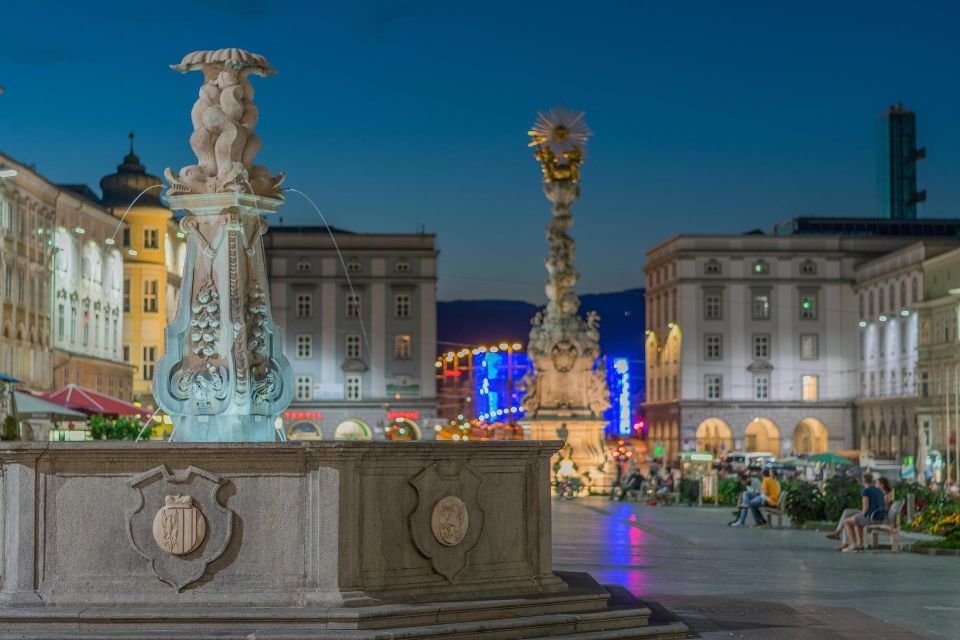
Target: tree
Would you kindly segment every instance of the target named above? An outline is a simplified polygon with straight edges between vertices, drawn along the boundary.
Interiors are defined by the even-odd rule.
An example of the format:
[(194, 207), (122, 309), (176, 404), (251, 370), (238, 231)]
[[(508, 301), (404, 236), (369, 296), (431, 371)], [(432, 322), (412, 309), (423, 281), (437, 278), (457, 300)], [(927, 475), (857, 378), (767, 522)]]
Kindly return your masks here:
[(12, 415), (8, 415), (3, 421), (2, 430), (2, 434), (0, 434), (0, 440), (6, 441), (17, 440), (19, 439), (19, 431), (17, 419)]

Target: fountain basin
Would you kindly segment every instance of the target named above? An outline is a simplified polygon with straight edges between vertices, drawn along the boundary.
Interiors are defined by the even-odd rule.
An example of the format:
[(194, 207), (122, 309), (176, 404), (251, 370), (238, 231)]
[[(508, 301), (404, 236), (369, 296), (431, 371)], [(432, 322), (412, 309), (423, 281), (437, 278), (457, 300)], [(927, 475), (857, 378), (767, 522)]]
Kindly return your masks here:
[(5, 443), (0, 449), (3, 563), (0, 604), (64, 606), (122, 605), (127, 606), (351, 606), (561, 592), (567, 587), (551, 570), (549, 460), (560, 442), (441, 443), (345, 442), (253, 443), (50, 443)]

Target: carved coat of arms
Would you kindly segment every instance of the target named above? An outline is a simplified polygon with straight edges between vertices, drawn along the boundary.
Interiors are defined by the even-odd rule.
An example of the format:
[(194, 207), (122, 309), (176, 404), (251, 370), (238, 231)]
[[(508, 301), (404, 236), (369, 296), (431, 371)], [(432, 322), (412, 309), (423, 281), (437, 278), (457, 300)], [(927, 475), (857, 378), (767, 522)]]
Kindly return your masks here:
[(436, 539), (445, 546), (455, 546), (463, 540), (467, 532), (469, 524), (469, 517), (466, 505), (463, 501), (454, 496), (446, 496), (438, 501), (434, 506), (431, 516), (431, 528)]
[(153, 522), (153, 534), (158, 546), (169, 553), (175, 555), (186, 555), (198, 548), (205, 538), (206, 534), (206, 522), (201, 512), (194, 506), (192, 497), (187, 495), (165, 496), (165, 505), (157, 512)]
[(214, 474), (193, 466), (172, 473), (162, 465), (133, 478), (127, 483), (135, 493), (133, 508), (127, 512), (127, 531), (129, 540), (139, 554), (145, 558), (157, 578), (180, 590), (204, 576), (208, 565), (223, 555), (232, 537), (234, 512), (219, 502), (217, 494), (226, 481)]
[(573, 367), (576, 362), (578, 354), (577, 346), (569, 340), (563, 339), (554, 344), (551, 350), (551, 358), (557, 371), (564, 373), (569, 372)]
[(430, 560), (433, 570), (451, 582), (455, 582), (458, 575), (468, 566), (470, 553), (480, 540), (484, 524), (484, 512), (480, 504), (479, 491), (483, 478), (468, 466), (435, 462), (409, 481), (417, 493), (417, 506), (409, 517), (411, 536), (419, 552)]

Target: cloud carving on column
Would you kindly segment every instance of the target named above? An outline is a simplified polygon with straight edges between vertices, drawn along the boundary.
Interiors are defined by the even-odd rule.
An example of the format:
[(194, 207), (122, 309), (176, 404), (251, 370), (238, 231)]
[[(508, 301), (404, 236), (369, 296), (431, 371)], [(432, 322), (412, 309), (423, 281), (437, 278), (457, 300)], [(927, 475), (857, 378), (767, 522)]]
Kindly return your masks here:
[(273, 177), (267, 168), (253, 164), (253, 158), (260, 149), (261, 141), (254, 131), (259, 115), (257, 107), (253, 104), (254, 92), (249, 75), (269, 76), (276, 73), (265, 57), (235, 48), (210, 51), (198, 51), (186, 55), (180, 63), (170, 67), (183, 73), (196, 70), (202, 71), (204, 78), (198, 98), (190, 113), (194, 131), (190, 138), (190, 145), (197, 158), (197, 164), (183, 167), (176, 176), (168, 167), (164, 173), (169, 186), (168, 195), (241, 192), (282, 199), (280, 185), (284, 178), (283, 172)]

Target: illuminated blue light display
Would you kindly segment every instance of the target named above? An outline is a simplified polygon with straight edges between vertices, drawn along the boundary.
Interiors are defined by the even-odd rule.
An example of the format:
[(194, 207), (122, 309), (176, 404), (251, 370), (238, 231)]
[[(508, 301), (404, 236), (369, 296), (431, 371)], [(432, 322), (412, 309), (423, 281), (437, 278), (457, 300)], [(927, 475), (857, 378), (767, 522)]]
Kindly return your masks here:
[(520, 405), (524, 393), (517, 389), (518, 383), (532, 368), (528, 355), (522, 351), (508, 351), (488, 352), (473, 354), (474, 390), (476, 418), (483, 423), (503, 422), (508, 423), (517, 421), (523, 417)]
[[(473, 354), (474, 391), (476, 418), (482, 423), (509, 423), (521, 420), (524, 416), (520, 406), (525, 392), (517, 389), (519, 382), (533, 369), (528, 355), (522, 351), (487, 352)], [(631, 435), (633, 426), (630, 376), (631, 370), (629, 358), (618, 357), (606, 359), (607, 377), (611, 398), (611, 406), (604, 416), (609, 421), (607, 432), (612, 436)]]
[(633, 430), (630, 377), (630, 361), (626, 358), (619, 357), (607, 360), (607, 377), (611, 398), (611, 406), (605, 416), (609, 419), (608, 433), (612, 435), (631, 435)]

